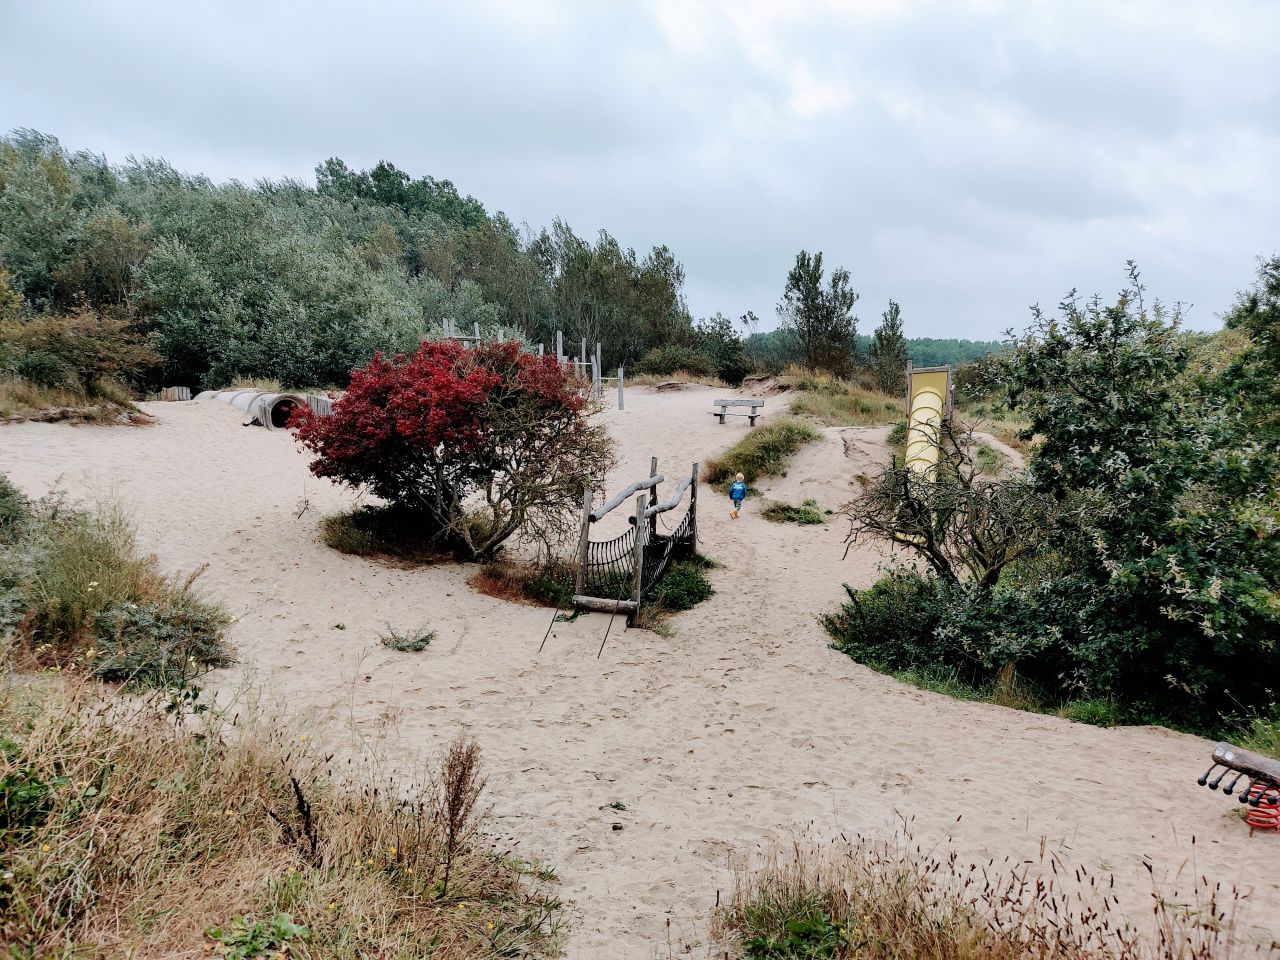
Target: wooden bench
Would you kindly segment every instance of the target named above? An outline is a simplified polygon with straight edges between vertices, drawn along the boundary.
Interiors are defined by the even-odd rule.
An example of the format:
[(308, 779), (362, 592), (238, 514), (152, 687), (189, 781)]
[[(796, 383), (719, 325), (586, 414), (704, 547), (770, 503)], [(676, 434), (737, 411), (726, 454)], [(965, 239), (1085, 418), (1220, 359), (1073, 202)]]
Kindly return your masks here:
[[(711, 411), (712, 415), (718, 417), (721, 424), (726, 422), (725, 417), (729, 415), (745, 416), (749, 417), (749, 425), (753, 427), (757, 418), (761, 415), (760, 410), (764, 404), (764, 399), (733, 399), (731, 400), (716, 400), (712, 403), (718, 407), (718, 411)], [(748, 413), (729, 412), (728, 407), (749, 407), (750, 409)]]

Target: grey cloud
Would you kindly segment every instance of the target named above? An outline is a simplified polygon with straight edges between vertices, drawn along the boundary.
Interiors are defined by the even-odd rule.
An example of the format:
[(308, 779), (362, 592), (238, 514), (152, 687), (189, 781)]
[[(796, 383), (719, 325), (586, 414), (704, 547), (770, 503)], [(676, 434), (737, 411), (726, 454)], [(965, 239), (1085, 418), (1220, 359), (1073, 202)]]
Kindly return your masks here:
[(678, 27), (698, 21), (696, 42), (675, 43), (657, 7), (606, 4), (164, 3), (75, 4), (59, 1), (0, 6), (0, 128), (31, 126), (119, 161), (129, 153), (156, 155), (217, 178), (309, 177), (316, 162), (335, 155), (362, 167), (385, 157), (409, 172), (445, 177), (516, 220), (542, 226), (560, 214), (584, 234), (603, 227), (639, 251), (665, 242), (686, 265), (690, 306), (696, 314), (756, 312), (767, 321), (797, 249), (820, 249), (854, 274), (866, 328), (891, 296), (902, 301), (909, 334), (990, 337), (1025, 320), (1027, 303), (1053, 303), (1070, 286), (1106, 292), (1119, 286), (1126, 257), (1139, 259), (1156, 294), (1196, 302), (1195, 322), (1205, 327), (1251, 277), (1254, 255), (1275, 251), (1280, 218), (1280, 76), (1267, 45), (1280, 31), (1280, 6), (1183, 2), (1146, 5), (911, 2), (872, 15), (860, 6), (691, 3), (665, 9)]

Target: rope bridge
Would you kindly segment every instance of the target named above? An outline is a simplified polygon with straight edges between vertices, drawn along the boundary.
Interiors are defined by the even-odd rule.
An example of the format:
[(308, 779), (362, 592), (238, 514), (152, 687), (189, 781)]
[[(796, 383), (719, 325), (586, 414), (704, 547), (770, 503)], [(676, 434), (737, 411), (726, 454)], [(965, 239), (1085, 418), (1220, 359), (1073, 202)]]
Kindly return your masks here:
[[(658, 487), (666, 480), (657, 470), (657, 458), (652, 458), (650, 478), (633, 483), (595, 510), (591, 509), (591, 490), (584, 492), (583, 518), (578, 548), (573, 601), (575, 607), (612, 613), (627, 611), (629, 622), (634, 622), (642, 601), (651, 596), (655, 587), (674, 561), (691, 555), (696, 551), (698, 463), (693, 464), (690, 476), (680, 482), (669, 500), (659, 503)], [(630, 517), (628, 530), (608, 539), (596, 540), (591, 539), (592, 526), (629, 499), (636, 494), (634, 515)], [(686, 490), (689, 494), (688, 502), (671, 532), (660, 532), (657, 527), (660, 516), (681, 506)]]

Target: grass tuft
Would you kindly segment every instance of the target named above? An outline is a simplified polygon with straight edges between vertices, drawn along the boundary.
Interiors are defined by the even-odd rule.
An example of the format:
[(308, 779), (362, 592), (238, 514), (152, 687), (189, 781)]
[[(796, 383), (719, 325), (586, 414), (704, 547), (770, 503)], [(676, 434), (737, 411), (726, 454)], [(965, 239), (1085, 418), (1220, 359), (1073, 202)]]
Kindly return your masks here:
[(384, 647), (401, 652), (423, 652), (437, 637), (436, 631), (421, 627), (403, 632), (399, 632), (388, 625), (386, 633), (379, 636), (379, 640)]
[(784, 475), (791, 460), (804, 445), (820, 440), (821, 435), (816, 429), (800, 420), (785, 418), (764, 424), (751, 430), (738, 442), (718, 457), (712, 458), (706, 463), (703, 478), (708, 484), (719, 485), (732, 482), (736, 473), (742, 472), (749, 484), (765, 476)]
[(818, 525), (824, 523), (831, 511), (824, 511), (814, 499), (808, 498), (799, 506), (777, 501), (770, 502), (763, 510), (762, 515), (768, 520), (779, 523), (794, 523), (802, 525)]
[(478, 592), (504, 600), (561, 608), (571, 605), (573, 576), (572, 569), (565, 563), (537, 564), (499, 560), (482, 565), (466, 582)]

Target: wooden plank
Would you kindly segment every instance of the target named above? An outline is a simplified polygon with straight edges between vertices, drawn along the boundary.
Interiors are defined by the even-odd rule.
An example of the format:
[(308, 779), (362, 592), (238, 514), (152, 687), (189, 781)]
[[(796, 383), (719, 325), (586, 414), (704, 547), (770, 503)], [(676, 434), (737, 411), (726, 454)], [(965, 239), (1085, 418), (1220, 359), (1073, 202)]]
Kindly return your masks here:
[(1212, 759), (1219, 764), (1242, 772), (1255, 779), (1265, 778), (1280, 785), (1280, 761), (1240, 748), (1225, 742), (1220, 742), (1213, 748)]
[(572, 599), (575, 607), (606, 613), (631, 612), (637, 609), (639, 605), (630, 600), (618, 600), (598, 598), (575, 594)]
[(766, 401), (762, 399), (742, 399), (722, 400), (718, 399), (713, 401), (713, 405), (724, 407), (733, 406), (743, 406), (762, 407)]

